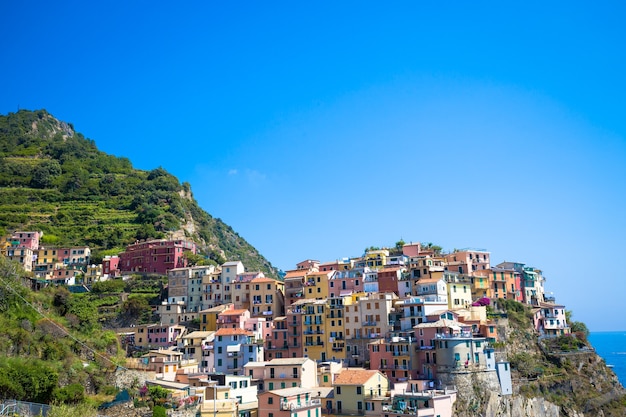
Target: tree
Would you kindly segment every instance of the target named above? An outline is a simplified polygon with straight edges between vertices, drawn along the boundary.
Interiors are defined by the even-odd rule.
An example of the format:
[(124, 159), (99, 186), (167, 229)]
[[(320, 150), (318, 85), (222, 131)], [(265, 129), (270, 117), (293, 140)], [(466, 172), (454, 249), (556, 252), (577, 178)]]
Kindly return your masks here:
[(53, 393), (53, 396), (55, 400), (61, 403), (68, 404), (77, 404), (82, 402), (85, 398), (85, 391), (84, 386), (78, 383), (74, 383), (64, 387), (55, 389)]
[(140, 322), (151, 312), (151, 308), (149, 304), (145, 298), (139, 297), (130, 298), (123, 303), (121, 310), (121, 314), (128, 319), (135, 319)]
[(162, 399), (166, 399), (169, 394), (169, 390), (166, 389), (158, 385), (152, 385), (148, 387), (150, 397), (154, 400)]
[(48, 188), (52, 185), (55, 178), (61, 174), (61, 167), (59, 163), (55, 160), (50, 160), (44, 162), (40, 164), (33, 170), (31, 182), (31, 186), (34, 188)]
[(575, 334), (581, 341), (586, 341), (590, 333), (590, 332), (585, 323), (577, 321), (572, 320), (573, 315), (572, 311), (566, 310), (565, 315), (566, 315), (566, 319), (570, 326), (571, 332)]

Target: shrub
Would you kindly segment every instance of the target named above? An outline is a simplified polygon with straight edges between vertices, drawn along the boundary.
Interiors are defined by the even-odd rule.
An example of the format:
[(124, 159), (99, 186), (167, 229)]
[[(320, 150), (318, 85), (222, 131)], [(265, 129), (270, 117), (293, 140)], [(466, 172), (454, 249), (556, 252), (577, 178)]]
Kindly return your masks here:
[(55, 389), (53, 395), (54, 400), (60, 403), (67, 404), (77, 404), (83, 402), (85, 395), (85, 390), (83, 385), (76, 383), (64, 387)]
[(152, 410), (153, 410), (153, 417), (167, 417), (166, 409), (163, 406), (155, 405)]

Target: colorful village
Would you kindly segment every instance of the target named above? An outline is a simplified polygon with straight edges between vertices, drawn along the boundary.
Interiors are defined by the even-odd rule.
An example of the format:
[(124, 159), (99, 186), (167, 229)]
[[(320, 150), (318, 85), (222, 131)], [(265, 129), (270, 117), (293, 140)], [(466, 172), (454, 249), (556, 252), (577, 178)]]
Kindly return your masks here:
[(275, 280), (257, 271), (248, 271), (240, 261), (230, 261), (218, 266), (186, 266), (186, 252), (196, 253), (196, 244), (185, 240), (147, 240), (128, 245), (118, 256), (106, 256), (100, 265), (90, 264), (90, 247), (41, 247), (42, 232), (19, 230), (6, 239), (1, 252), (32, 273), (32, 286), (59, 285), (88, 288), (95, 282), (129, 277), (136, 274), (160, 274), (168, 278), (167, 297), (155, 309), (160, 321), (116, 330), (128, 352), (148, 352), (137, 358), (128, 358), (126, 368), (147, 373), (146, 385), (160, 385), (181, 402), (194, 402), (202, 416), (279, 417), (312, 417), (348, 415), (450, 417), (459, 388), (454, 383), (459, 375), (479, 373), (503, 395), (513, 394), (510, 364), (498, 348), (498, 333), (493, 315), (488, 314), (490, 303), (500, 299), (514, 300), (531, 306), (536, 337), (553, 337), (570, 333), (564, 307), (544, 292), (545, 279), (539, 269), (517, 262), (505, 261), (492, 266), (489, 252), (481, 249), (462, 249), (443, 254), (428, 245), (410, 243), (388, 249), (370, 248), (361, 257), (324, 262), (307, 258)]

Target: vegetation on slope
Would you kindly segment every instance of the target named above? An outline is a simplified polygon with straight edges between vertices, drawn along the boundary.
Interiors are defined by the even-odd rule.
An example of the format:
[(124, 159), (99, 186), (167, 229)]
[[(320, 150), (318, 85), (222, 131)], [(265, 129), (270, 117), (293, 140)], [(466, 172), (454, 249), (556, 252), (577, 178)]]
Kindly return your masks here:
[(527, 397), (541, 397), (561, 407), (566, 416), (573, 410), (583, 411), (586, 416), (622, 416), (626, 397), (623, 389), (614, 373), (606, 367), (604, 361), (597, 355), (587, 340), (588, 330), (583, 323), (571, 321), (571, 326), (577, 332), (552, 338), (540, 338), (533, 332), (531, 308), (512, 300), (498, 300), (497, 307), (508, 316), (508, 324), (504, 339), (504, 347), (511, 365), (514, 382), (519, 386), (519, 393)]
[(75, 132), (72, 125), (59, 121), (44, 110), (34, 111), (21, 111), (0, 117), (0, 232), (4, 233), (18, 229), (44, 231), (43, 243), (49, 245), (88, 245), (93, 248), (95, 261), (107, 254), (117, 254), (129, 244), (142, 239), (184, 236), (197, 242), (202, 257), (195, 260), (210, 263), (222, 263), (228, 260), (241, 260), (249, 270), (260, 270), (271, 276), (276, 276), (276, 269), (229, 226), (202, 210), (194, 199), (188, 183), (181, 183), (161, 167), (148, 171), (135, 170), (128, 159), (112, 156), (98, 150), (94, 142)]
[(124, 359), (124, 352), (120, 350), (117, 336), (112, 331), (103, 331), (98, 321), (98, 313), (96, 307), (82, 298), (72, 296), (62, 287), (45, 289), (39, 292), (32, 292), (23, 286), (24, 274), (15, 264), (0, 256), (0, 326), (3, 330), (3, 336), (0, 340), (0, 398), (11, 398), (42, 403), (59, 402), (73, 403), (84, 398), (85, 393), (98, 393), (108, 389), (107, 377)]

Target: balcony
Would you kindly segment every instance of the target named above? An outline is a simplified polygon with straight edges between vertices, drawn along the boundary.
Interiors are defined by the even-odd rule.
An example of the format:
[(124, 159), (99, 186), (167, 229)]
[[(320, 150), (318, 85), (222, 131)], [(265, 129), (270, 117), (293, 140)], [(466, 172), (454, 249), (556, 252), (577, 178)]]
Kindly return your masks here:
[(362, 322), (363, 326), (376, 326), (378, 322), (374, 321), (368, 320), (370, 321), (366, 321)]
[(301, 409), (321, 406), (321, 399), (312, 399), (308, 401), (292, 402), (281, 402), (280, 409), (284, 411), (287, 410), (297, 410)]
[(228, 352), (227, 355), (227, 357), (240, 357), (242, 356), (241, 352)]
[(568, 327), (561, 323), (559, 324), (553, 323), (555, 324), (545, 323), (544, 321), (544, 328), (547, 330), (551, 330), (566, 329), (564, 328)]
[(462, 338), (472, 338), (473, 336), (472, 332), (461, 332), (458, 334), (448, 334), (440, 333), (435, 335), (436, 340), (437, 339), (441, 339)]

